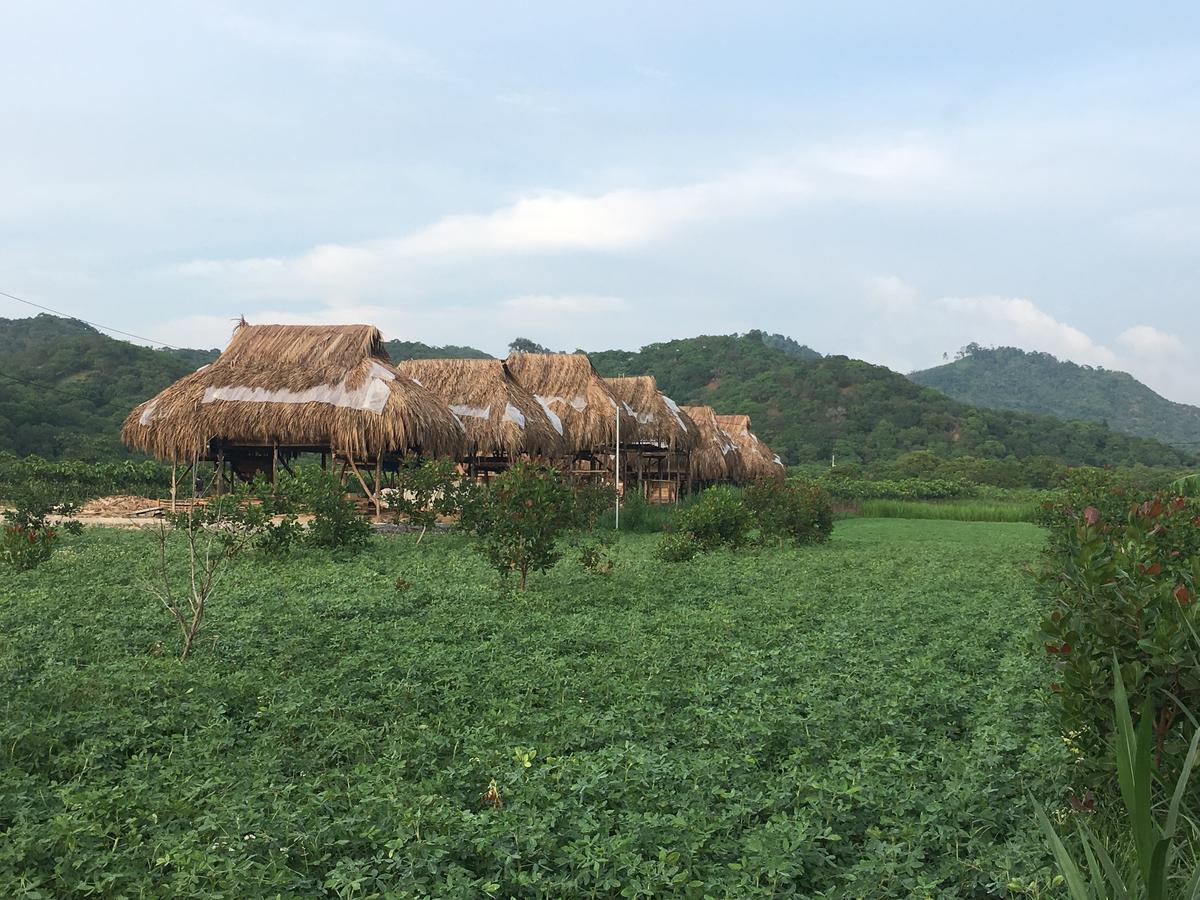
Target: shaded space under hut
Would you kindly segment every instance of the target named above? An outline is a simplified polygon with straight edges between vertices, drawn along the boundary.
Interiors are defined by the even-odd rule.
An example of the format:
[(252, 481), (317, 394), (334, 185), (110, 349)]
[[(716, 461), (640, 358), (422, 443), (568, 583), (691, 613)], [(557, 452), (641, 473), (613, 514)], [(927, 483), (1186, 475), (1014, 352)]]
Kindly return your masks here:
[(627, 412), (635, 418), (636, 423), (630, 435), (622, 434), (623, 471), (632, 474), (635, 487), (652, 503), (671, 503), (677, 501), (689, 479), (689, 456), (698, 439), (697, 427), (676, 403), (660, 391), (653, 375), (607, 378), (605, 382)]
[(177, 466), (184, 465), (194, 478), (199, 462), (214, 462), (214, 478), (206, 489), (220, 492), (230, 476), (247, 480), (262, 472), (275, 480), (279, 470), (301, 453), (321, 453), (322, 464), (341, 462), (343, 482), (350, 471), (380, 514), (385, 471), (394, 471), (401, 456), (410, 453), (458, 458), (463, 452), (465, 428), (440, 399), (394, 367), (384, 349), (381, 333), (373, 326), (248, 325), (243, 321), (235, 330), (232, 341), (216, 361), (179, 380), (133, 410), (123, 424), (122, 439), (130, 447)]
[(750, 419), (748, 415), (734, 414), (736, 415), (717, 415), (717, 422), (734, 442), (738, 449), (741, 466), (740, 478), (747, 482), (762, 479), (776, 480), (782, 482), (786, 476), (785, 466), (779, 456), (753, 434), (750, 428)]
[(606, 383), (597, 374), (589, 358), (583, 354), (513, 352), (505, 361), (518, 382), (534, 395), (553, 421), (557, 418), (568, 441), (571, 463), (569, 471), (575, 480), (604, 480), (615, 476), (614, 452), (617, 444), (617, 418), (620, 417), (621, 439), (636, 428), (636, 419), (621, 407)]
[(684, 405), (681, 409), (697, 427), (697, 441), (690, 454), (690, 479), (696, 485), (704, 487), (723, 482), (737, 481), (741, 476), (740, 453), (732, 438), (723, 430), (712, 407)]
[(504, 470), (514, 461), (523, 457), (557, 460), (571, 456), (571, 448), (564, 434), (561, 419), (552, 415), (514, 376), (505, 361), (494, 359), (454, 359), (407, 360), (397, 365), (397, 369), (436, 395), (461, 421), (466, 433), (464, 464), (472, 477)]

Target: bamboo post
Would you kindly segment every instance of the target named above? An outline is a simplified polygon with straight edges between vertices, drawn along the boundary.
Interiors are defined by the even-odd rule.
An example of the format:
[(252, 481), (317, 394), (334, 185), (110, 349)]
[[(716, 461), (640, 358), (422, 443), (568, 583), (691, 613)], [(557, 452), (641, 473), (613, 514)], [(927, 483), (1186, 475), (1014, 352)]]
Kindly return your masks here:
[(176, 513), (177, 484), (178, 477), (177, 470), (177, 462), (173, 457), (172, 462), (171, 487), (171, 512)]
[(216, 469), (216, 494), (219, 498), (223, 494), (224, 482), (224, 453), (223, 449), (218, 452), (218, 457), (215, 465)]
[(277, 443), (273, 443), (272, 462), (272, 494), (277, 496), (278, 490), (278, 470), (279, 460), (278, 447)]
[(382, 466), (381, 462), (382, 458), (381, 450), (376, 457), (374, 480), (375, 488), (375, 498), (376, 520), (382, 520), (381, 492)]
[(369, 500), (375, 500), (371, 492), (368, 487), (366, 482), (351, 457), (347, 455), (346, 459), (353, 473), (363, 490)]

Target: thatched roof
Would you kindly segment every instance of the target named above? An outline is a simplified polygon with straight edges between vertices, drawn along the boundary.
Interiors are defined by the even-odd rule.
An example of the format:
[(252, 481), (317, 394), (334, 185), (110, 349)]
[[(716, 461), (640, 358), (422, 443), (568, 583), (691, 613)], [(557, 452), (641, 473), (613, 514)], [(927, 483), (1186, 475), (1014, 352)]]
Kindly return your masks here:
[(682, 410), (695, 423), (698, 434), (698, 442), (691, 452), (690, 461), (691, 477), (703, 481), (725, 481), (738, 479), (740, 472), (740, 453), (732, 439), (719, 425), (714, 410), (708, 406), (683, 406)]
[(746, 481), (764, 478), (782, 481), (785, 477), (785, 469), (780, 457), (756, 437), (750, 429), (750, 418), (746, 415), (717, 415), (717, 421), (720, 426), (732, 439), (738, 448), (742, 465), (741, 477)]
[(477, 455), (497, 454), (511, 456), (524, 452), (552, 457), (562, 456), (570, 452), (559, 421), (551, 419), (541, 404), (515, 378), (504, 361), (493, 359), (426, 359), (403, 361), (396, 366), (400, 372), (412, 378), (439, 397), (460, 419), (466, 429), (468, 450)]
[[(613, 447), (616, 437), (617, 399), (597, 373), (585, 354), (543, 354), (518, 352), (510, 354), (506, 363), (519, 382), (534, 395), (552, 417), (560, 420), (573, 452), (585, 452)], [(637, 424), (634, 418), (622, 409), (620, 413), (622, 432), (632, 433)]]
[(622, 434), (623, 443), (653, 444), (685, 453), (697, 443), (697, 427), (673, 400), (658, 390), (654, 376), (643, 376), (609, 378), (603, 379), (617, 399), (636, 420), (636, 427), (631, 435)]
[(379, 330), (369, 325), (332, 326), (250, 325), (240, 324), (229, 345), (216, 361), (181, 379), (131, 412), (121, 432), (126, 445), (165, 460), (187, 460), (207, 455), (210, 439), (230, 444), (325, 447), (363, 460), (384, 453), (412, 449), (434, 455), (458, 455), (464, 443), (464, 427), (436, 396), (397, 371), (386, 354)]

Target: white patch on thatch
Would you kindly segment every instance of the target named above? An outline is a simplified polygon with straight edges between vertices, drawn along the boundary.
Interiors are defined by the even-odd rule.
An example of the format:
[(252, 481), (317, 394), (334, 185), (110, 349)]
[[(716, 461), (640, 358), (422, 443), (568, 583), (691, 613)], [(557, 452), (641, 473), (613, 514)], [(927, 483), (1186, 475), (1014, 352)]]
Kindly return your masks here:
[(682, 430), (687, 433), (688, 429), (682, 416), (679, 406), (669, 397), (664, 394), (659, 394), (671, 413)]
[(218, 401), (237, 402), (291, 404), (322, 403), (337, 407), (377, 413), (382, 413), (390, 396), (389, 382), (395, 379), (394, 373), (373, 362), (368, 377), (359, 388), (349, 389), (345, 381), (332, 385), (319, 385), (299, 391), (284, 388), (275, 390), (242, 386), (219, 386), (206, 388), (201, 400), (202, 405)]
[(516, 424), (519, 428), (524, 429), (526, 424), (526, 418), (522, 411), (510, 403), (507, 403), (504, 415), (504, 420)]
[(562, 422), (560, 418), (550, 407), (550, 402), (562, 402), (562, 398), (552, 397), (548, 398), (535, 394), (534, 397), (542, 407), (550, 421), (552, 425), (560, 436), (564, 434)]
[(486, 407), (475, 407), (467, 405), (451, 405), (450, 408), (455, 415), (461, 417), (465, 416), (483, 419), (488, 419), (490, 416), (490, 405)]
[(157, 405), (157, 401), (150, 401), (139, 417), (139, 424), (142, 426), (147, 426), (150, 424), (154, 417), (155, 410)]
[(773, 459), (774, 463), (782, 467), (784, 465), (781, 458), (776, 454)]
[(418, 379), (416, 378), (411, 378), (412, 382), (419, 386), (424, 387), (423, 383)]

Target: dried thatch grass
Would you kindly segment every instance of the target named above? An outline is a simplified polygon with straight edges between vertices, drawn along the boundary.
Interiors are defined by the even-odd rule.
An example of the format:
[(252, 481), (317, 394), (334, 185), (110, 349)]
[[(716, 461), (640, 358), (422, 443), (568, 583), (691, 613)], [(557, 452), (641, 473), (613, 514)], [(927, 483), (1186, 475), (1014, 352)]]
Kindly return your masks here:
[(691, 478), (707, 482), (731, 481), (739, 478), (741, 470), (739, 450), (731, 437), (722, 429), (712, 408), (708, 406), (685, 406), (681, 408), (696, 425), (698, 440), (690, 455)]
[(553, 422), (540, 403), (515, 378), (504, 361), (492, 359), (427, 359), (402, 361), (397, 368), (439, 397), (458, 416), (466, 430), (469, 454), (480, 456), (496, 455), (513, 457), (523, 452), (550, 457), (561, 457), (571, 452), (560, 423)]
[[(523, 386), (531, 392), (547, 411), (560, 420), (572, 452), (584, 453), (613, 448), (616, 437), (617, 400), (584, 354), (553, 354), (513, 353), (505, 360), (509, 368)], [(636, 420), (622, 409), (620, 413), (623, 436), (636, 430)]]
[(738, 447), (742, 467), (741, 478), (750, 481), (762, 478), (784, 481), (786, 475), (784, 466), (781, 459), (753, 434), (750, 428), (750, 418), (746, 415), (718, 415), (716, 418), (719, 425), (730, 437)]
[(461, 424), (437, 397), (397, 371), (386, 354), (379, 330), (369, 325), (334, 326), (248, 325), (243, 322), (218, 360), (171, 385), (155, 397), (133, 409), (123, 425), (122, 438), (128, 446), (164, 460), (186, 460), (208, 457), (210, 440), (235, 445), (326, 448), (359, 459), (370, 459), (381, 453), (417, 450), (425, 454), (459, 456), (466, 436)]
[(687, 452), (697, 444), (697, 427), (673, 400), (658, 390), (655, 378), (649, 375), (603, 379), (617, 399), (636, 420), (636, 425), (631, 435), (621, 434), (624, 443), (653, 444), (679, 452)]

